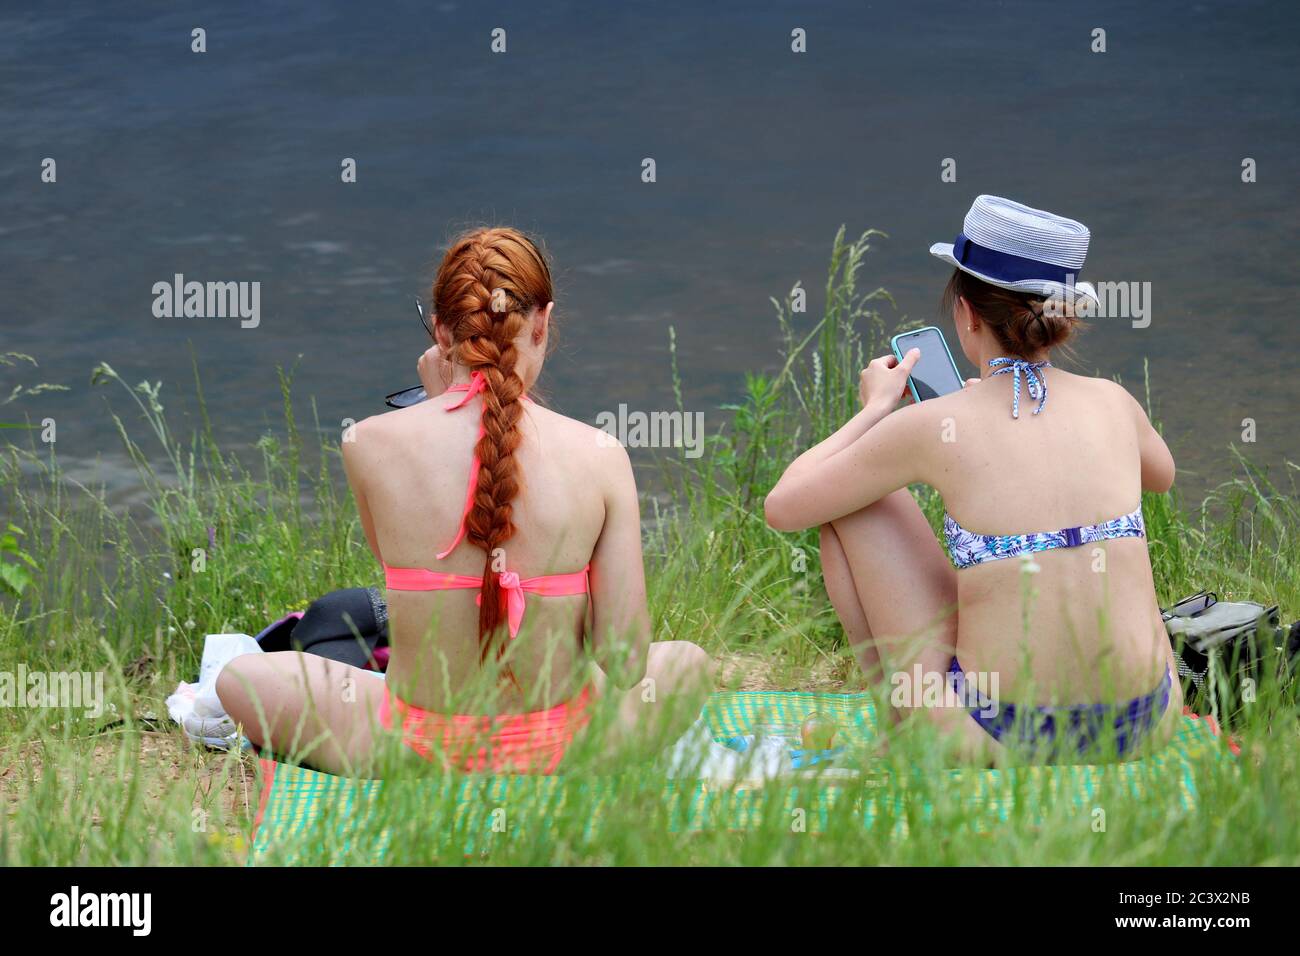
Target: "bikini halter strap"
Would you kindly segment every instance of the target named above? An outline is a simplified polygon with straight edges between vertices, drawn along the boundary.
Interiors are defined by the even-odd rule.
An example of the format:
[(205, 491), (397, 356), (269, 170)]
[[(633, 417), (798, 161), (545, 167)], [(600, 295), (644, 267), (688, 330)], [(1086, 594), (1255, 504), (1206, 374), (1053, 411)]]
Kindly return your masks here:
[[(466, 521), (473, 507), (479, 469), (481, 464), (476, 451), (472, 458), (465, 502), (458, 531), (452, 543), (444, 550), (436, 555), (439, 560), (443, 559), (453, 551), (466, 536)], [(477, 395), (487, 389), (487, 381), (483, 372), (475, 370), (472, 374), (469, 383), (458, 383), (448, 387), (446, 392), (463, 392), (464, 394), (459, 400), (447, 406), (444, 410), (450, 412), (461, 408)], [(475, 448), (485, 433), (481, 418), (475, 442)], [(521, 401), (531, 401), (526, 395), (520, 395)]]
[(1019, 400), (1021, 389), (1021, 375), (1023, 374), (1030, 398), (1038, 400), (1038, 404), (1032, 414), (1037, 415), (1043, 410), (1047, 396), (1047, 384), (1042, 369), (1052, 367), (1050, 361), (1032, 362), (1019, 358), (999, 357), (990, 360), (989, 366), (995, 369), (990, 377), (1010, 373), (1013, 378), (1013, 394), (1012, 417), (1018, 419)]

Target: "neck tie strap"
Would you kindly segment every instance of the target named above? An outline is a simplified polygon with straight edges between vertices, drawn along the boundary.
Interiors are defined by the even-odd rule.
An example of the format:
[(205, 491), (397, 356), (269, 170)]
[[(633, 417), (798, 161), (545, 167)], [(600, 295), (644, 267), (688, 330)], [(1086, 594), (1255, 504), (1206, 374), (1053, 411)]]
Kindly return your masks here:
[(1018, 420), (1018, 413), (1022, 373), (1031, 399), (1036, 399), (1039, 403), (1032, 414), (1037, 415), (1043, 410), (1047, 396), (1047, 388), (1045, 376), (1042, 370), (1047, 367), (1052, 367), (1050, 361), (1033, 362), (1018, 358), (999, 357), (990, 360), (989, 364), (994, 370), (990, 377), (1011, 373), (1013, 380), (1013, 396), (1012, 417)]

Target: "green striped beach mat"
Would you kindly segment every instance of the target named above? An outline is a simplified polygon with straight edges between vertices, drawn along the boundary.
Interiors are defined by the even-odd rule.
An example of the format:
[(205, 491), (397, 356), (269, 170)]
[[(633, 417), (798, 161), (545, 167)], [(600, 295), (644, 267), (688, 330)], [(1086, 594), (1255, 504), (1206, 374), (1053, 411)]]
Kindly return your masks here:
[[(743, 831), (773, 824), (788, 829), (794, 814), (803, 814), (807, 832), (820, 833), (837, 821), (881, 830), (882, 834), (904, 839), (912, 827), (953, 815), (977, 833), (1019, 816), (1040, 822), (1052, 814), (1088, 812), (1105, 795), (1121, 793), (1137, 798), (1170, 792), (1183, 812), (1196, 811), (1196, 769), (1206, 761), (1232, 759), (1213, 719), (1185, 712), (1176, 737), (1161, 752), (1127, 764), (1024, 766), (997, 770), (955, 769), (898, 780), (869, 770), (849, 781), (811, 772), (767, 787), (711, 787), (704, 781), (661, 781), (649, 795), (645, 773), (632, 783), (617, 776), (568, 781), (562, 777), (452, 774), (408, 780), (356, 780), (262, 758), (260, 798), (248, 860), (250, 864), (336, 863), (379, 864), (390, 862), (394, 828), (402, 828), (401, 840), (410, 840), (410, 807), (428, 808), (419, 825), (419, 841), (429, 861), (479, 853), (500, 838), (546, 841), (557, 819), (580, 819), (586, 838), (599, 831), (603, 808), (626, 801), (652, 799), (668, 831), (685, 832), (715, 829)], [(832, 717), (850, 743), (867, 743), (875, 736), (876, 718), (869, 695), (790, 692), (729, 692), (712, 695), (704, 714), (716, 740), (764, 731), (792, 733), (812, 713)]]

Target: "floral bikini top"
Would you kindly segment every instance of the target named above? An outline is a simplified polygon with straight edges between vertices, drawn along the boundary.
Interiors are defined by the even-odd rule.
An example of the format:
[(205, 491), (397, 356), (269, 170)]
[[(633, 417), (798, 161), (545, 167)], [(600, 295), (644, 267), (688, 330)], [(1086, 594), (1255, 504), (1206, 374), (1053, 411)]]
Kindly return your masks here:
[[(960, 570), (980, 563), (1012, 557), (1026, 557), (1032, 553), (1120, 538), (1146, 536), (1140, 503), (1133, 512), (1096, 524), (1071, 527), (1055, 531), (1008, 535), (989, 535), (972, 532), (964, 528), (945, 511), (943, 522), (944, 535), (953, 564)], [(1013, 375), (1013, 399), (1012, 416), (1017, 419), (1022, 375), (1025, 379), (1030, 398), (1039, 400), (1033, 414), (1038, 415), (1044, 407), (1047, 395), (1046, 382), (1040, 369), (1051, 366), (1049, 362), (1029, 362), (1023, 359), (995, 358), (989, 362), (996, 369), (991, 375), (1009, 374)]]
[(1143, 518), (1140, 506), (1130, 513), (1098, 524), (1072, 527), (1052, 532), (1037, 532), (1013, 535), (988, 535), (967, 531), (945, 512), (943, 526), (948, 548), (953, 564), (959, 569), (994, 560), (1013, 557), (1024, 557), (1036, 552), (1081, 545), (1111, 539), (1130, 537), (1144, 537), (1145, 531)]

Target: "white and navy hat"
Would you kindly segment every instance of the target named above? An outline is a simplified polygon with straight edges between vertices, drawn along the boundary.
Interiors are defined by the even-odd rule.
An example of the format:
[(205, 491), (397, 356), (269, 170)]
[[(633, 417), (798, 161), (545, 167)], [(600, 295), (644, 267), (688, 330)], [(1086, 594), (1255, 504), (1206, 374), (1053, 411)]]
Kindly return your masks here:
[(1091, 284), (1077, 281), (1089, 248), (1090, 232), (1082, 223), (996, 196), (979, 195), (965, 217), (962, 231), (953, 243), (938, 243), (931, 246), (931, 254), (984, 281), (1000, 288), (1075, 301), (1083, 297), (1098, 305), (1097, 295)]

